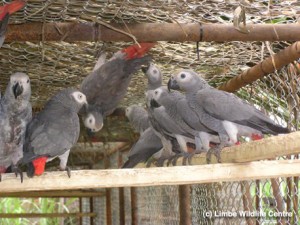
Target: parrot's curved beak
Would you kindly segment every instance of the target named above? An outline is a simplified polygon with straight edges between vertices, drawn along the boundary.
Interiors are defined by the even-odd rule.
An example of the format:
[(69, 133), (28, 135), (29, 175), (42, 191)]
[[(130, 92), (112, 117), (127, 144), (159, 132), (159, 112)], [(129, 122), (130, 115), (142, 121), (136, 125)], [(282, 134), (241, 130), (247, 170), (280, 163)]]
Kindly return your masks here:
[(175, 90), (179, 90), (180, 88), (176, 80), (172, 77), (169, 79), (167, 86), (168, 86), (169, 93), (171, 90), (171, 89)]
[(147, 72), (150, 66), (151, 65), (146, 65), (148, 66), (144, 66), (141, 68), (144, 74), (146, 75)]
[(157, 108), (161, 106), (161, 105), (158, 104), (157, 101), (156, 101), (153, 99), (151, 99), (150, 102), (150, 106), (153, 108)]
[(17, 97), (21, 95), (23, 92), (23, 88), (19, 83), (15, 83), (17, 84), (14, 84), (12, 88), (14, 96), (15, 96), (15, 99), (17, 99)]

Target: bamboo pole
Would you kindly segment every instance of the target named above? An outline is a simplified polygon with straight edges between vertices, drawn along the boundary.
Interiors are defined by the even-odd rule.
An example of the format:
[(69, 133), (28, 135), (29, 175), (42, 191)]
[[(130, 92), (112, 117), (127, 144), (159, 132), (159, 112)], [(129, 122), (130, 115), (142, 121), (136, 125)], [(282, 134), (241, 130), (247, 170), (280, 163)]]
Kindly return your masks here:
[[(12, 192), (40, 190), (58, 190), (67, 189), (72, 190), (88, 188), (97, 188), (130, 187), (173, 185), (195, 184), (221, 182), (238, 181), (272, 178), (283, 177), (290, 177), (299, 176), (300, 172), (300, 160), (276, 160), (272, 161), (264, 161), (241, 163), (211, 164), (207, 165), (168, 167), (150, 168), (128, 169), (87, 170), (72, 171), (72, 175), (70, 179), (63, 171), (51, 172), (32, 178), (25, 177), (22, 185), (14, 174), (5, 174), (0, 186), (0, 192)], [(108, 194), (107, 203), (110, 199)], [(107, 205), (108, 210), (111, 205)]]
[[(183, 23), (179, 24), (175, 23), (138, 23), (133, 24), (109, 24), (112, 26), (127, 33), (131, 34), (140, 42), (173, 41), (181, 42), (188, 41), (214, 41), (218, 42), (237, 41), (300, 41), (300, 25), (296, 23), (294, 24), (250, 24), (246, 26), (250, 32), (247, 34), (237, 31), (233, 25), (229, 24), (211, 24), (189, 23)], [(99, 24), (91, 23), (36, 23), (14, 24), (8, 26), (5, 42), (20, 41), (64, 41), (68, 42), (83, 41), (107, 41), (111, 42), (124, 41), (132, 41), (132, 37)]]
[(247, 70), (243, 71), (240, 75), (238, 75), (221, 85), (218, 89), (223, 90), (229, 92), (234, 92), (240, 88), (252, 83), (257, 80), (262, 78), (267, 75), (279, 69), (300, 58), (300, 42), (295, 42), (295, 43), (273, 55), (267, 58), (260, 63)]

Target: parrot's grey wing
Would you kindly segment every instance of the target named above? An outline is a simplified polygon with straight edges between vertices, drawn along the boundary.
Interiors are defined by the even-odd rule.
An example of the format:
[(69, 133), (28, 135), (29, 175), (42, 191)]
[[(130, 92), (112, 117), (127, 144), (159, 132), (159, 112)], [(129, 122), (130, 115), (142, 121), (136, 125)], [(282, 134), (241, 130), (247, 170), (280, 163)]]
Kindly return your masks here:
[(197, 115), (197, 114), (194, 113), (190, 107), (187, 100), (185, 98), (177, 101), (176, 106), (178, 114), (179, 114), (184, 122), (192, 128), (198, 131), (201, 131), (216, 134), (216, 133), (211, 130), (201, 123)]
[(173, 121), (169, 115), (166, 112), (163, 106), (158, 108), (154, 109), (154, 116), (156, 120), (167, 134), (171, 136), (174, 134), (178, 134), (182, 135), (192, 138), (194, 137), (192, 135), (188, 133), (175, 123), (177, 122), (175, 121)]
[(106, 63), (106, 53), (104, 52), (102, 52), (99, 57), (93, 69), (93, 72), (100, 68), (102, 65)]
[(260, 111), (254, 107), (239, 98), (233, 94), (211, 88), (209, 88), (198, 91), (196, 98), (198, 104), (210, 115), (220, 120), (225, 120), (233, 122), (239, 124), (251, 127), (255, 129), (261, 130), (262, 132), (274, 134), (278, 132), (279, 133), (286, 133), (287, 129), (277, 125), (268, 117)]
[(136, 143), (133, 146), (130, 151), (128, 155), (128, 159), (121, 168), (132, 168), (141, 162), (145, 162), (154, 154), (162, 149), (162, 144), (160, 139), (155, 133), (151, 127), (149, 127), (140, 137)]
[[(58, 113), (57, 111), (51, 110), (37, 115), (29, 125), (27, 131), (26, 136), (27, 136), (24, 148), (24, 158), (23, 162), (26, 163), (32, 160), (35, 155), (46, 155), (50, 157), (63, 154), (66, 151), (72, 147), (77, 140), (79, 135), (79, 123), (78, 116), (72, 113), (65, 110)], [(62, 123), (64, 125), (62, 128)]]
[(98, 69), (94, 71), (87, 77), (83, 80), (81, 87), (82, 92), (86, 95), (89, 104), (95, 104), (100, 105), (105, 115), (112, 113), (119, 103), (124, 97), (126, 93), (133, 73), (137, 71), (143, 64), (147, 63), (151, 60), (151, 56), (147, 56), (140, 58), (126, 61), (119, 58), (109, 61), (103, 65)]

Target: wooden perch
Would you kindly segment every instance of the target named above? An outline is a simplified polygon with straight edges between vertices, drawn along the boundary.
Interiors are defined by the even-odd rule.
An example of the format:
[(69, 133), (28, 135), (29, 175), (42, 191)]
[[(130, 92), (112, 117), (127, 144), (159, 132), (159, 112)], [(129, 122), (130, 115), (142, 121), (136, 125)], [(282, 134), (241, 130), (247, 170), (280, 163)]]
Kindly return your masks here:
[(275, 54), (262, 61), (262, 62), (243, 72), (239, 75), (233, 78), (221, 85), (218, 89), (223, 90), (229, 92), (234, 92), (240, 88), (252, 83), (257, 80), (269, 74), (274, 72), (279, 69), (300, 58), (300, 42), (295, 42), (295, 43)]
[[(227, 164), (216, 164), (192, 166), (126, 169), (90, 170), (73, 171), (70, 179), (65, 172), (48, 172), (39, 177), (29, 178), (24, 174), (24, 181), (21, 185), (20, 180), (16, 178), (14, 174), (3, 174), (0, 186), (0, 192), (14, 192), (57, 190), (67, 190), (114, 187), (145, 186), (172, 185), (207, 183), (225, 181), (239, 181), (253, 179), (259, 179), (298, 176), (300, 175), (300, 160), (282, 160), (268, 161), (250, 162), (248, 161), (267, 159), (292, 154), (296, 154), (300, 152), (300, 132), (295, 132), (290, 134), (268, 138), (258, 141), (251, 142), (229, 148), (223, 150), (221, 155), (223, 162), (227, 162)], [(202, 155), (193, 159), (192, 163), (205, 164), (205, 156)]]
[[(130, 34), (139, 42), (172, 41), (184, 42), (185, 41), (214, 41), (218, 42), (235, 41), (300, 41), (300, 24), (257, 24), (247, 25), (248, 34), (242, 33), (235, 29), (234, 25), (220, 24), (208, 24), (190, 23), (186, 24), (168, 23), (141, 23), (139, 24), (110, 24), (110, 26)], [(132, 41), (132, 37), (103, 25), (94, 23), (27, 23), (16, 25), (9, 25), (5, 42), (20, 41), (64, 41), (68, 42), (83, 41), (107, 41), (111, 42), (124, 41)]]
[[(249, 162), (258, 160), (273, 159), (280, 156), (285, 156), (300, 153), (300, 132), (294, 132), (289, 134), (265, 138), (257, 141), (253, 141), (241, 144), (241, 145), (224, 148), (221, 152), (221, 157), (222, 163), (234, 163)], [(202, 153), (194, 156), (191, 161), (192, 165), (201, 165), (206, 164), (206, 153)], [(217, 163), (215, 156), (212, 156), (211, 163)], [(178, 158), (177, 165), (182, 165), (182, 158)], [(145, 167), (145, 164), (141, 163), (136, 166), (139, 168)]]
[(142, 186), (178, 185), (187, 184), (194, 184), (220, 182), (240, 181), (247, 180), (299, 176), (300, 174), (300, 160), (277, 160), (273, 161), (264, 161), (244, 163), (212, 164), (208, 165), (186, 166), (149, 168), (129, 169), (88, 170), (73, 171), (70, 179), (64, 171), (43, 173), (45, 174), (33, 178), (29, 178), (25, 175), (22, 185), (19, 178), (18, 180), (14, 174), (4, 174), (0, 187), (0, 192), (10, 192), (52, 190), (70, 190), (90, 188), (104, 188)]

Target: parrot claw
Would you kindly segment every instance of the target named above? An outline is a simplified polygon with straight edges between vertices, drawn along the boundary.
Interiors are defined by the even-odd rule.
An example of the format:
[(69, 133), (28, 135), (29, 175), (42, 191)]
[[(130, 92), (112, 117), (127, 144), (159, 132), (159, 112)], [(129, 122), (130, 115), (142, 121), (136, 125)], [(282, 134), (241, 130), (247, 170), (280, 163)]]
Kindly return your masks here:
[(161, 158), (157, 159), (155, 165), (158, 167), (163, 167), (164, 165), (165, 160), (167, 160), (167, 158), (163, 157), (159, 157)]
[(67, 171), (67, 174), (70, 179), (71, 176), (71, 171), (70, 167), (67, 166), (65, 170)]
[(16, 166), (14, 166), (13, 165), (12, 170), (15, 174), (15, 175), (17, 178), (19, 173), (20, 175), (21, 183), (23, 183), (23, 173), (21, 169)]
[(179, 154), (175, 154), (177, 155), (172, 156), (168, 159), (167, 166), (171, 165), (170, 164), (171, 162), (172, 166), (176, 166), (177, 165), (177, 161), (182, 155), (180, 152)]
[(206, 158), (207, 164), (210, 164), (211, 162), (211, 156), (212, 154), (215, 155), (216, 159), (217, 157), (217, 162), (220, 163), (221, 163), (221, 158), (220, 153), (222, 148), (220, 147), (222, 146), (216, 146), (208, 150), (207, 155), (206, 153)]
[[(196, 154), (194, 152), (192, 153), (185, 153), (183, 157), (183, 161), (182, 165), (188, 165), (192, 165), (191, 160), (192, 162), (192, 157)], [(188, 161), (188, 164), (187, 163)]]
[(150, 158), (150, 160), (149, 158), (146, 164), (146, 168), (152, 167), (151, 166), (151, 164), (154, 164), (155, 159), (154, 158)]

